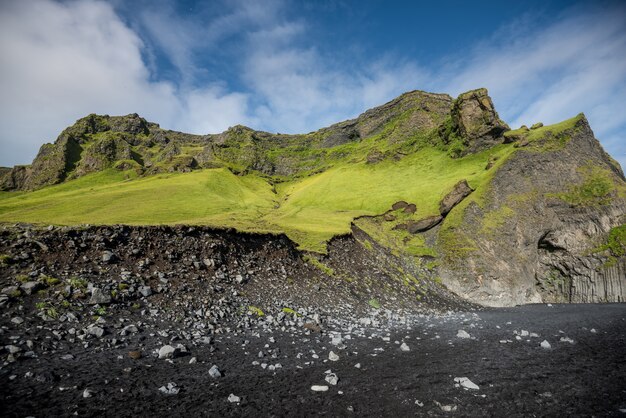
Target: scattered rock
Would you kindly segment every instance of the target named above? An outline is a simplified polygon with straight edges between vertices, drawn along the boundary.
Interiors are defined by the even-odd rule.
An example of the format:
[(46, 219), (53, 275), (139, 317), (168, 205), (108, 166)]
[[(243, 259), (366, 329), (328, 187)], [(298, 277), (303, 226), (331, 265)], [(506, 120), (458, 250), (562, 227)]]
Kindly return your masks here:
[(138, 288), (138, 292), (144, 297), (148, 297), (152, 295), (152, 290), (150, 286), (141, 286)]
[(375, 164), (383, 160), (384, 160), (385, 156), (384, 155), (381, 151), (377, 150), (372, 150), (374, 151), (369, 152), (366, 158), (366, 163), (369, 164)]
[(18, 296), (21, 294), (21, 289), (17, 286), (7, 286), (2, 289), (0, 293), (4, 294), (5, 295), (13, 297)]
[(180, 388), (178, 387), (176, 383), (170, 382), (165, 386), (160, 386), (159, 391), (165, 394), (170, 395), (176, 395), (180, 392)]
[(128, 356), (132, 359), (137, 360), (141, 358), (142, 356), (142, 352), (138, 350), (132, 350), (134, 351), (129, 351)]
[(406, 352), (410, 351), (410, 350), (409, 346), (405, 343), (403, 342), (400, 346), (400, 350), (404, 352)]
[(334, 386), (338, 384), (339, 379), (335, 373), (328, 373), (325, 377), (325, 381)]
[(177, 353), (177, 349), (170, 345), (166, 345), (162, 347), (161, 347), (158, 352), (158, 358), (161, 359), (168, 359), (173, 358), (175, 357)]
[(434, 404), (438, 406), (443, 412), (452, 412), (457, 410), (457, 405), (452, 404), (446, 405), (442, 404), (437, 401), (434, 401)]
[(99, 305), (107, 304), (111, 303), (111, 295), (103, 290), (99, 288), (93, 288), (91, 297), (89, 301), (89, 304), (94, 305), (98, 304)]
[(8, 345), (4, 347), (10, 354), (15, 354), (20, 352), (21, 350), (21, 348), (17, 346), (13, 345)]
[(30, 282), (23, 283), (20, 287), (20, 288), (25, 294), (30, 295), (34, 293), (43, 288), (43, 286), (41, 283), (34, 281), (28, 281)]
[(458, 330), (457, 334), (456, 335), (457, 338), (466, 339), (472, 338), (471, 337), (471, 335), (465, 331), (463, 330)]
[(219, 369), (216, 365), (214, 365), (210, 368), (209, 373), (209, 375), (213, 378), (218, 378), (222, 377), (222, 375)]
[(91, 398), (95, 393), (96, 392), (90, 389), (85, 389), (82, 394), (82, 397), (85, 398)]
[(453, 379), (455, 380), (454, 381), (462, 387), (467, 389), (478, 390), (479, 390), (479, 386), (472, 382), (469, 378), (465, 377), (457, 377)]
[(545, 349), (551, 349), (551, 345), (547, 340), (543, 340), (540, 344), (541, 347)]
[(329, 354), (328, 359), (331, 361), (338, 361), (340, 357), (332, 351), (330, 351)]
[(113, 261), (115, 257), (113, 253), (112, 252), (107, 250), (102, 253), (102, 260), (104, 263), (108, 263)]
[(231, 393), (228, 397), (228, 402), (233, 403), (239, 403), (240, 401), (240, 397), (235, 395)]
[(104, 328), (97, 326), (90, 326), (89, 328), (88, 326), (88, 331), (89, 335), (92, 335), (98, 338), (102, 337), (105, 333), (105, 332)]
[(313, 385), (312, 387), (311, 385), (311, 390), (315, 392), (326, 392), (329, 390), (329, 386), (323, 385)]

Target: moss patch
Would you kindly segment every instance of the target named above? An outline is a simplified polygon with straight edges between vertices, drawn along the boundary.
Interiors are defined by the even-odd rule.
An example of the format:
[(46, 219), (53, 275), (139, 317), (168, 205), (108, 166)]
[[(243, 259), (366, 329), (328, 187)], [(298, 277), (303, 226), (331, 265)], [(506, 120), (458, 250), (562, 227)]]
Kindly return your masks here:
[(581, 184), (573, 186), (566, 192), (552, 195), (574, 206), (585, 206), (602, 205), (610, 203), (613, 193), (616, 188), (610, 171), (592, 166), (587, 166), (580, 169), (583, 180)]

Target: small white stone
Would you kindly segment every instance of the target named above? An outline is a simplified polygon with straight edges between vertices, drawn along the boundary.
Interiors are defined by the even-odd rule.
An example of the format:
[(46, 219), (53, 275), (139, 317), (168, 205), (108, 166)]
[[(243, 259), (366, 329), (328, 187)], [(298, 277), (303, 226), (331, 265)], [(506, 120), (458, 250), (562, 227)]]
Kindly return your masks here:
[(88, 398), (92, 397), (94, 392), (93, 391), (89, 389), (85, 389), (82, 394), (83, 398)]
[(174, 352), (175, 354), (176, 349), (170, 345), (165, 345), (159, 349), (158, 356), (159, 354), (159, 359), (165, 359), (174, 357)]
[(403, 342), (400, 347), (401, 351), (406, 352), (410, 351), (410, 349), (408, 345), (407, 344)]
[(456, 337), (464, 339), (468, 339), (471, 338), (470, 334), (463, 330), (458, 330)]
[(330, 361), (337, 361), (339, 360), (339, 356), (332, 351), (330, 351), (328, 357)]
[(551, 347), (550, 343), (546, 340), (545, 340), (541, 342), (540, 346), (545, 349), (551, 349)]
[(574, 340), (568, 337), (561, 337), (560, 340), (560, 342), (565, 342), (573, 344), (574, 342)]
[(325, 375), (325, 381), (331, 385), (337, 385), (339, 379), (338, 378), (336, 374), (332, 373)]
[(329, 390), (329, 387), (325, 385), (313, 385), (312, 387), (311, 385), (311, 390), (317, 392), (325, 392)]
[(461, 386), (467, 389), (478, 390), (479, 390), (479, 386), (472, 382), (469, 378), (465, 377), (456, 377), (458, 378), (454, 378), (454, 381), (458, 383)]
[(354, 365), (355, 368), (360, 369), (361, 368), (361, 364), (359, 363), (358, 363)]
[(233, 403), (239, 403), (240, 401), (240, 397), (235, 395), (231, 393), (228, 397), (228, 402)]

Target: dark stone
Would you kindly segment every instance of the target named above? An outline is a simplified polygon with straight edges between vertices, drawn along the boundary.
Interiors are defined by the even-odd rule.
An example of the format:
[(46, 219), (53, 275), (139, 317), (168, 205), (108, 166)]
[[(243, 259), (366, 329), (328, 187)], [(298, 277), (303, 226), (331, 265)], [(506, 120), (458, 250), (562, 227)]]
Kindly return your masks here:
[(446, 215), (459, 203), (473, 191), (469, 186), (466, 180), (462, 180), (454, 186), (452, 191), (445, 196), (440, 203), (440, 212), (442, 216)]
[(392, 210), (397, 210), (406, 208), (409, 204), (407, 202), (403, 201), (398, 201), (392, 205)]
[(438, 215), (422, 219), (416, 222), (411, 222), (408, 224), (406, 229), (413, 234), (426, 231), (432, 228), (441, 222), (443, 217)]
[(403, 212), (407, 214), (412, 214), (416, 212), (416, 205), (414, 204), (409, 204), (404, 208)]

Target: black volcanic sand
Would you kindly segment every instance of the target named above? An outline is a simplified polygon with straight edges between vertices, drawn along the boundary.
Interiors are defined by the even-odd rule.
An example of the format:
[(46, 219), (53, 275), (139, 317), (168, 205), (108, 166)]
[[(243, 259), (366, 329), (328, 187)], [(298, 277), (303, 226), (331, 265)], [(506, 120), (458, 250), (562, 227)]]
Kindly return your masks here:
[[(300, 331), (268, 331), (257, 327), (237, 336), (226, 333), (216, 336), (215, 351), (211, 353), (208, 346), (193, 347), (189, 355), (171, 360), (159, 360), (152, 352), (137, 360), (129, 359), (127, 349), (70, 351), (76, 359), (63, 361), (59, 352), (28, 359), (22, 358), (0, 369), (1, 415), (6, 417), (95, 416), (413, 416), (625, 416), (626, 402), (626, 304), (601, 305), (537, 305), (419, 318), (410, 328), (372, 328), (355, 328), (344, 349), (331, 345), (331, 330), (306, 336)], [(454, 377), (466, 377), (479, 386), (478, 391), (455, 387)], [(181, 391), (175, 395), (160, 393), (159, 387), (174, 382)], [(258, 351), (272, 349), (281, 348), (277, 358), (258, 358)], [(329, 385), (323, 379), (329, 369), (340, 378), (337, 386)], [(168, 340), (147, 334), (143, 343), (156, 346)], [(207, 372), (214, 363), (223, 373), (222, 378), (211, 378)], [(254, 361), (283, 367), (274, 371), (253, 365)], [(311, 391), (312, 385), (328, 385), (329, 392), (320, 393)], [(331, 349), (341, 357), (335, 362), (327, 360)], [(473, 338), (463, 339), (456, 336), (462, 328)], [(240, 403), (231, 403), (227, 399), (231, 393), (240, 397)], [(516, 338), (523, 330), (540, 335)], [(85, 388), (94, 390), (93, 397), (83, 398)], [(409, 352), (399, 350), (401, 341), (411, 347)], [(1, 338), (6, 345), (11, 333), (9, 328)], [(541, 348), (540, 343), (546, 339), (552, 349)], [(197, 364), (188, 364), (192, 356), (197, 358)], [(569, 337), (575, 342), (559, 341)], [(312, 350), (320, 356), (312, 359)]]

